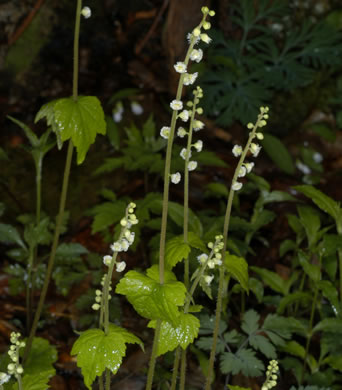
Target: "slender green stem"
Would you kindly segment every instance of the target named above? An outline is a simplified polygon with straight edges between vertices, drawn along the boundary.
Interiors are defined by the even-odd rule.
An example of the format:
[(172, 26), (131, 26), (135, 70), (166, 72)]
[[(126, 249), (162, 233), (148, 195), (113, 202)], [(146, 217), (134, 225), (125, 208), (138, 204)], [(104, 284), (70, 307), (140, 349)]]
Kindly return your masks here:
[(303, 365), (300, 382), (300, 386), (303, 382), (306, 368), (309, 351), (312, 333), (314, 316), (315, 311), (316, 307), (319, 289), (316, 286), (314, 296), (312, 303), (309, 325), (309, 330), (307, 338)]
[[(64, 171), (63, 181), (58, 214), (52, 246), (45, 277), (44, 283), (30, 333), (29, 337), (27, 341), (24, 353), (23, 360), (26, 360), (32, 345), (33, 339), (35, 335), (45, 300), (52, 272), (57, 248), (62, 225), (68, 187), (73, 150), (73, 144), (70, 139), (68, 146), (68, 149), (66, 159), (66, 163)], [(78, 93), (78, 58), (80, 23), (82, 0), (77, 0), (75, 23), (73, 62), (73, 99), (77, 101)]]
[[(208, 367), (208, 372), (205, 390), (210, 390), (213, 374), (216, 351), (222, 307), (222, 302), (224, 294), (223, 288), (224, 284), (225, 274), (224, 264), (228, 239), (228, 233), (233, 201), (235, 192), (231, 187), (228, 197), (223, 229), (223, 239), (224, 244), (222, 252), (223, 265), (220, 267), (219, 278), (218, 292), (216, 309), (214, 330), (213, 335), (213, 340)], [(263, 117), (260, 114), (257, 121), (249, 135), (248, 140), (237, 165), (233, 178), (232, 183), (237, 181), (240, 170), (248, 152), (253, 139), (254, 139), (256, 131)]]
[(152, 388), (154, 373), (156, 361), (158, 347), (160, 331), (161, 327), (161, 320), (159, 319), (156, 321), (156, 325), (154, 338), (152, 350), (149, 367), (147, 379), (146, 390), (151, 390)]
[(17, 376), (18, 388), (20, 390), (24, 390), (22, 383), (21, 375), (18, 374)]
[(171, 385), (170, 390), (176, 390), (177, 379), (181, 353), (181, 348), (179, 345), (176, 350), (175, 355), (173, 369)]
[(32, 342), (36, 332), (39, 320), (41, 315), (47, 292), (52, 272), (57, 248), (59, 240), (65, 207), (69, 178), (71, 164), (73, 151), (73, 145), (71, 141), (69, 141), (65, 167), (59, 210), (51, 251), (50, 256), (48, 262), (44, 283), (37, 308), (28, 340), (25, 347), (24, 356), (24, 361), (25, 361), (31, 348)]
[(180, 377), (180, 385), (179, 389), (182, 390), (185, 388), (186, 371), (187, 363), (186, 357), (187, 353), (187, 349), (182, 350), (181, 360)]
[(30, 331), (31, 325), (32, 309), (32, 305), (33, 303), (31, 297), (32, 299), (33, 281), (32, 274), (33, 270), (33, 266), (34, 252), (32, 247), (30, 244), (29, 249), (29, 255), (27, 269), (27, 274), (26, 295), (26, 317), (27, 333), (31, 332)]
[[(340, 297), (340, 302), (342, 302), (342, 250), (338, 250), (339, 268), (339, 277)], [(337, 226), (337, 230), (339, 237), (340, 235), (342, 240), (342, 223), (341, 218), (342, 220), (342, 214), (340, 217), (340, 221), (339, 219), (336, 224)]]
[[(165, 266), (164, 262), (165, 254), (167, 219), (168, 212), (169, 190), (172, 149), (178, 113), (178, 111), (173, 111), (171, 120), (170, 131), (167, 147), (166, 154), (164, 176), (164, 185), (163, 194), (162, 213), (161, 228), (159, 258), (159, 278), (160, 284), (164, 284), (164, 276)], [(148, 380), (146, 390), (148, 390), (152, 385), (155, 365), (156, 354), (152, 353), (148, 373)], [(180, 77), (177, 89), (176, 100), (180, 100), (182, 95), (184, 74), (183, 73)], [(192, 39), (190, 44), (184, 61), (185, 65), (188, 65), (190, 55), (197, 40)], [(159, 338), (160, 326), (159, 324), (158, 335), (157, 339), (157, 328), (156, 326), (153, 345), (157, 344), (156, 349), (157, 349)], [(200, 24), (201, 27), (205, 19), (203, 19)]]
[(82, 0), (77, 0), (76, 13), (75, 20), (74, 41), (74, 45), (73, 52), (74, 56), (73, 61), (73, 93), (72, 95), (74, 100), (77, 100), (78, 96), (78, 79), (79, 57), (79, 41), (80, 27), (80, 23), (82, 4)]

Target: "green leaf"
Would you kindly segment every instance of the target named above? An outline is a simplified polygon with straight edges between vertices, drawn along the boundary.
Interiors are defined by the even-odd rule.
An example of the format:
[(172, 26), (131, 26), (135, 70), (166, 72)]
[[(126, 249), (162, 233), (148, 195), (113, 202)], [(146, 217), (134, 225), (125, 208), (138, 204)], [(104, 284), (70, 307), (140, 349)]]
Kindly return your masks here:
[[(179, 322), (177, 327), (175, 327), (170, 323), (166, 321), (162, 321), (159, 340), (157, 356), (162, 355), (169, 351), (172, 351), (180, 345), (184, 350), (188, 347), (188, 345), (193, 343), (194, 339), (197, 337), (200, 325), (199, 320), (194, 316), (190, 314), (180, 313)], [(154, 320), (149, 322), (148, 327), (155, 328), (156, 324), (156, 320)]]
[(286, 192), (280, 191), (274, 190), (276, 191), (268, 192), (264, 192), (262, 193), (263, 199), (263, 204), (266, 204), (274, 202), (278, 202), (295, 201), (297, 202), (298, 200), (294, 197)]
[[(38, 337), (34, 337), (31, 349), (24, 366), (25, 374), (33, 375), (37, 375), (41, 372), (47, 372), (53, 370), (53, 365), (57, 360), (57, 352), (56, 347), (50, 344), (48, 340)], [(20, 350), (22, 356), (24, 352), (24, 348)]]
[(205, 190), (205, 195), (209, 197), (210, 196), (214, 195), (218, 197), (222, 197), (226, 199), (227, 198), (229, 193), (228, 192), (227, 186), (221, 183), (214, 182), (206, 185)]
[(273, 346), (267, 338), (262, 335), (251, 335), (249, 339), (250, 344), (254, 349), (258, 350), (262, 353), (268, 358), (271, 359), (275, 359), (277, 355), (275, 347)]
[(293, 333), (296, 333), (302, 335), (306, 335), (307, 330), (305, 326), (298, 320), (292, 317), (285, 317), (279, 316), (275, 314), (269, 314), (265, 319), (262, 329), (265, 331), (271, 340), (275, 345), (280, 345), (284, 344), (283, 339), (290, 339)]
[(258, 301), (258, 303), (261, 303), (263, 299), (264, 293), (264, 289), (263, 285), (261, 281), (253, 277), (250, 277), (249, 280), (249, 289), (253, 292), (256, 297)]
[(64, 141), (71, 139), (77, 150), (77, 163), (80, 164), (84, 161), (85, 156), (91, 144), (94, 143), (97, 133), (102, 134), (106, 134), (106, 123), (104, 117), (104, 113), (102, 109), (100, 101), (95, 96), (84, 96), (78, 98), (76, 101), (72, 98), (65, 98), (57, 100), (53, 108), (56, 122), (61, 136), (61, 140)]
[(264, 364), (260, 360), (255, 357), (255, 352), (252, 350), (247, 348), (236, 351), (238, 352), (235, 354), (228, 352), (226, 352), (221, 355), (221, 359), (220, 366), (222, 373), (226, 374), (231, 373), (234, 375), (242, 372), (245, 376), (249, 376), (253, 377), (262, 375), (264, 368)]
[(251, 309), (244, 313), (243, 317), (243, 321), (241, 327), (242, 330), (249, 335), (253, 334), (254, 333), (259, 329), (259, 323), (260, 316), (253, 310)]
[(229, 254), (230, 253), (226, 252), (224, 263), (226, 271), (234, 277), (240, 284), (243, 289), (248, 293), (249, 293), (248, 277), (248, 265), (244, 258)]
[(199, 163), (204, 165), (206, 166), (223, 167), (227, 167), (228, 165), (212, 151), (203, 150), (202, 152), (196, 155), (196, 159)]
[(313, 333), (320, 331), (327, 332), (332, 332), (337, 334), (339, 338), (341, 333), (342, 335), (342, 319), (338, 318), (326, 318), (319, 322), (313, 329)]
[(250, 386), (249, 388), (247, 388), (239, 386), (227, 385), (229, 389), (230, 390), (251, 390)]
[(298, 257), (300, 265), (302, 266), (304, 271), (307, 275), (314, 283), (318, 283), (320, 281), (321, 277), (321, 271), (318, 265), (310, 264), (309, 259), (305, 253), (301, 250), (299, 250), (298, 253)]
[(203, 252), (207, 252), (207, 248), (203, 241), (199, 238), (199, 236), (195, 234), (196, 233), (190, 231), (189, 233), (188, 231), (188, 242), (191, 247), (194, 248), (198, 249)]
[(304, 359), (305, 353), (305, 348), (297, 342), (295, 341), (288, 341), (284, 346), (280, 347), (282, 351), (287, 352), (287, 353), (297, 357), (299, 357), (302, 359)]
[(330, 256), (335, 254), (337, 251), (342, 249), (342, 240), (341, 235), (333, 234), (325, 234), (323, 237), (322, 248), (321, 252), (324, 257)]
[(56, 257), (70, 258), (71, 259), (88, 253), (88, 250), (82, 245), (78, 243), (63, 243), (58, 246), (56, 253)]
[(21, 238), (17, 230), (12, 225), (4, 224), (0, 223), (0, 242), (7, 244), (16, 244), (23, 248), (23, 249), (27, 249), (25, 244)]
[(94, 220), (92, 224), (92, 232), (93, 234), (97, 232), (102, 231), (121, 220), (121, 219), (125, 212), (126, 204), (124, 201), (116, 201), (114, 202), (105, 202), (96, 206), (91, 210), (91, 214), (95, 216)]
[(300, 301), (306, 304), (312, 300), (312, 294), (310, 293), (300, 291), (296, 291), (296, 292), (289, 294), (285, 295), (280, 301), (277, 308), (277, 314), (282, 315), (287, 306)]
[(300, 217), (300, 220), (305, 230), (310, 248), (317, 242), (319, 229), (320, 229), (321, 223), (319, 216), (315, 210), (308, 206), (297, 205), (297, 209)]
[(184, 259), (188, 258), (191, 250), (189, 244), (185, 243), (183, 235), (177, 236), (167, 241), (165, 249), (165, 267), (171, 270), (176, 264)]
[(319, 190), (312, 186), (308, 185), (302, 185), (298, 186), (294, 186), (293, 188), (311, 199), (318, 207), (331, 216), (336, 220), (337, 222), (341, 214), (341, 210), (339, 204), (331, 198)]
[(101, 329), (90, 329), (82, 333), (73, 346), (71, 352), (72, 355), (77, 355), (77, 366), (81, 368), (85, 384), (89, 390), (92, 384), (96, 378), (96, 376), (100, 376), (105, 370), (107, 368), (114, 374), (118, 371), (126, 352), (126, 343), (134, 343), (138, 344), (143, 348), (142, 342), (135, 336), (126, 330), (110, 323), (107, 336)]
[[(27, 390), (45, 390), (50, 388), (49, 384), (48, 383), (50, 379), (55, 373), (55, 369), (51, 369), (47, 371), (40, 371), (34, 374), (35, 375), (30, 375), (24, 374), (23, 378), (22, 379), (22, 389)], [(12, 386), (12, 390), (19, 390), (19, 388), (18, 383), (16, 383)]]
[[(179, 203), (171, 202), (171, 200), (168, 204), (168, 212), (170, 217), (178, 226), (183, 227), (184, 221), (184, 208), (183, 206), (178, 204)], [(203, 227), (198, 217), (193, 213), (191, 209), (189, 209), (189, 229), (199, 236), (202, 236), (203, 232)]]
[(55, 118), (55, 115), (54, 108), (59, 99), (57, 99), (43, 105), (40, 109), (36, 115), (35, 119), (35, 123), (36, 123), (41, 119), (45, 117), (47, 122), (47, 125), (52, 127), (52, 129), (56, 136), (58, 149), (60, 150), (62, 147), (63, 142), (62, 141), (61, 137), (61, 133)]
[(39, 140), (35, 133), (25, 124), (22, 122), (8, 115), (7, 114), (7, 118), (8, 118), (24, 130), (25, 134), (29, 141), (32, 146), (33, 147), (34, 147), (38, 146), (39, 142)]
[(106, 115), (105, 117), (107, 133), (107, 136), (109, 140), (112, 147), (117, 150), (120, 146), (120, 138), (119, 127), (113, 120), (111, 116)]
[(318, 123), (316, 124), (310, 125), (310, 130), (311, 130), (320, 136), (327, 141), (331, 142), (335, 142), (336, 138), (336, 133), (330, 128), (324, 124), (322, 123)]
[(334, 312), (336, 316), (340, 316), (341, 310), (341, 306), (338, 298), (338, 294), (337, 290), (333, 284), (330, 281), (326, 280), (322, 280), (318, 282), (317, 286), (322, 292), (324, 297), (328, 299)]
[(286, 173), (292, 175), (295, 171), (295, 166), (291, 155), (285, 145), (276, 137), (265, 132), (263, 141), (260, 142), (268, 155), (279, 168)]
[(116, 288), (116, 292), (126, 296), (128, 301), (132, 304), (136, 311), (143, 317), (151, 319), (161, 319), (169, 322), (176, 326), (178, 325), (178, 320), (180, 313), (177, 306), (184, 306), (186, 289), (183, 283), (176, 281), (168, 281), (162, 284), (151, 278), (135, 271), (129, 271), (120, 281)]
[(259, 275), (264, 283), (268, 285), (271, 289), (285, 296), (288, 292), (288, 288), (286, 281), (282, 278), (276, 273), (272, 271), (262, 268), (254, 266), (251, 266), (250, 269)]

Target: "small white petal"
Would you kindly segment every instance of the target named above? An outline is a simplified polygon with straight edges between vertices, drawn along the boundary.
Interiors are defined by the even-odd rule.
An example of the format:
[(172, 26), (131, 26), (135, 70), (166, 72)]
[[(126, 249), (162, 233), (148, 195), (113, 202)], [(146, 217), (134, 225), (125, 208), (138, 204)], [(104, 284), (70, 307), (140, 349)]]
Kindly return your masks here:
[(186, 73), (187, 69), (186, 65), (184, 64), (186, 63), (181, 62), (177, 62), (174, 66), (174, 67), (176, 71), (176, 72), (181, 73)]
[(177, 135), (181, 138), (182, 138), (187, 134), (186, 130), (182, 127), (179, 127), (177, 133)]
[(125, 270), (126, 267), (126, 263), (124, 261), (116, 263), (116, 270), (117, 272), (121, 272)]
[(197, 260), (202, 264), (203, 264), (207, 261), (208, 257), (208, 255), (203, 253), (204, 254), (202, 254), (198, 256), (197, 255)]
[(198, 140), (193, 146), (194, 146), (197, 151), (197, 152), (201, 152), (203, 147), (203, 142), (202, 140)]
[(87, 19), (88, 18), (91, 16), (91, 9), (88, 7), (86, 6), (82, 8), (81, 12), (82, 16)]
[(242, 183), (238, 182), (235, 182), (232, 186), (232, 190), (237, 191), (241, 189), (242, 187)]
[(197, 161), (190, 161), (188, 165), (188, 170), (191, 171), (195, 170), (196, 169), (198, 164)]
[(181, 174), (178, 172), (176, 173), (171, 175), (171, 182), (174, 184), (178, 184), (180, 182), (181, 178)]
[(242, 147), (238, 145), (235, 145), (232, 150), (232, 152), (235, 157), (239, 157), (242, 153)]
[(170, 127), (164, 126), (160, 131), (161, 138), (162, 136), (164, 139), (168, 139), (169, 137), (170, 131)]
[(176, 100), (174, 100), (170, 103), (170, 107), (174, 110), (177, 111), (182, 110), (183, 106), (183, 105), (182, 101), (178, 100), (174, 99)]
[(132, 102), (131, 103), (131, 109), (133, 113), (133, 114), (137, 115), (141, 115), (144, 111), (142, 106), (138, 103), (134, 101)]

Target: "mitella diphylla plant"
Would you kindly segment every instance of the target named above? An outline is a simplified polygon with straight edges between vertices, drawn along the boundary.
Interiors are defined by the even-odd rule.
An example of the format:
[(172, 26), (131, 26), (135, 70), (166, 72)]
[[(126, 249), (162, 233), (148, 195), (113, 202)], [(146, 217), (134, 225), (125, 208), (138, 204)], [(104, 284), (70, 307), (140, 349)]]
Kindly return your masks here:
[[(133, 243), (135, 234), (131, 231), (131, 227), (139, 222), (134, 213), (135, 205), (132, 201), (126, 209), (125, 217), (120, 220), (121, 230), (118, 240), (113, 243), (110, 247), (114, 255), (104, 255), (103, 262), (108, 268), (107, 274), (104, 275), (102, 281), (102, 290), (96, 290), (95, 303), (91, 306), (95, 311), (99, 311), (99, 328), (95, 329), (90, 329), (81, 333), (79, 337), (74, 344), (70, 354), (77, 355), (77, 365), (81, 368), (86, 386), (90, 389), (92, 384), (97, 377), (99, 377), (99, 385), (101, 389), (109, 390), (111, 373), (115, 374), (119, 368), (126, 350), (126, 343), (138, 343), (143, 349), (143, 344), (138, 338), (128, 331), (109, 322), (109, 301), (111, 297), (110, 293), (112, 289), (112, 275), (115, 267), (118, 273), (123, 272), (126, 267), (126, 262), (117, 260), (119, 253), (126, 252)], [(105, 371), (105, 388), (103, 382), (103, 375)]]

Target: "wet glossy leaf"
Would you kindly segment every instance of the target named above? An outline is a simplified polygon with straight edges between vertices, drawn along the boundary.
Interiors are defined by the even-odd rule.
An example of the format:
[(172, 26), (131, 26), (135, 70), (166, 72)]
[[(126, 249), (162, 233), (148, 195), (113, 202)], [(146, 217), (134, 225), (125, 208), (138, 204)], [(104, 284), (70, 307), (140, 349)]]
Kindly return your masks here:
[(60, 99), (56, 99), (43, 105), (40, 109), (36, 115), (35, 119), (35, 123), (36, 123), (41, 119), (46, 117), (47, 125), (52, 127), (52, 129), (56, 136), (57, 141), (58, 149), (61, 149), (63, 143), (61, 137), (61, 133), (56, 122), (55, 117), (54, 107), (57, 102)]
[(11, 225), (5, 224), (0, 223), (0, 242), (7, 244), (16, 244), (20, 246), (24, 249), (26, 249), (26, 245), (24, 243), (15, 227)]
[[(193, 343), (194, 339), (197, 337), (200, 325), (199, 321), (194, 315), (181, 313), (179, 317), (179, 323), (177, 327), (173, 327), (172, 324), (166, 321), (162, 321), (159, 341), (158, 348), (158, 356), (162, 355), (169, 351), (172, 351), (180, 345), (185, 350), (189, 344)], [(155, 320), (150, 322), (148, 326), (155, 329), (156, 322)]]
[(248, 265), (244, 258), (229, 254), (230, 253), (226, 252), (224, 263), (227, 274), (228, 273), (239, 282), (241, 286), (247, 293), (249, 292), (248, 277)]
[(84, 96), (75, 101), (73, 98), (65, 98), (57, 100), (53, 107), (55, 119), (61, 136), (61, 140), (64, 141), (71, 139), (77, 150), (77, 163), (80, 164), (84, 161), (85, 156), (90, 146), (95, 140), (97, 134), (105, 134), (106, 130), (106, 123), (104, 117), (104, 113), (99, 100), (93, 96)]
[(119, 294), (125, 295), (127, 299), (141, 316), (151, 319), (161, 319), (170, 322), (175, 326), (177, 326), (180, 312), (179, 313), (178, 306), (183, 306), (185, 299), (186, 289), (183, 283), (172, 280), (166, 281), (162, 284), (150, 277), (134, 271), (130, 271), (121, 279), (116, 288), (116, 292)]
[(171, 269), (179, 262), (180, 262), (184, 259), (188, 258), (191, 250), (190, 245), (184, 242), (184, 238), (182, 234), (181, 236), (177, 236), (167, 241), (165, 251), (165, 268)]
[(101, 329), (90, 329), (81, 333), (80, 337), (75, 342), (71, 351), (71, 355), (77, 355), (77, 366), (81, 368), (85, 384), (89, 390), (92, 384), (98, 375), (99, 377), (105, 370), (107, 368), (114, 374), (118, 371), (126, 352), (126, 343), (135, 343), (143, 347), (142, 342), (135, 336), (126, 330), (110, 323), (107, 336)]

